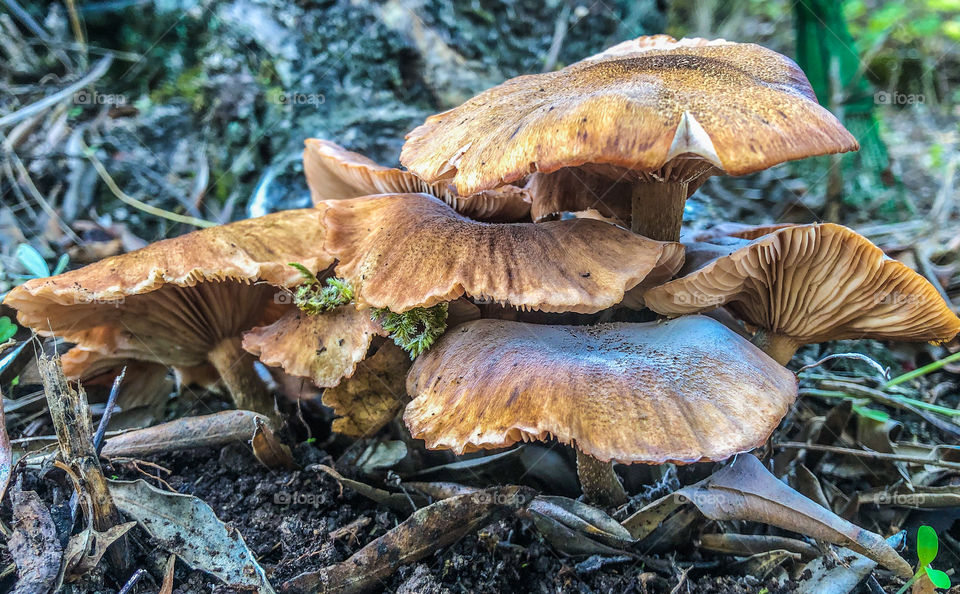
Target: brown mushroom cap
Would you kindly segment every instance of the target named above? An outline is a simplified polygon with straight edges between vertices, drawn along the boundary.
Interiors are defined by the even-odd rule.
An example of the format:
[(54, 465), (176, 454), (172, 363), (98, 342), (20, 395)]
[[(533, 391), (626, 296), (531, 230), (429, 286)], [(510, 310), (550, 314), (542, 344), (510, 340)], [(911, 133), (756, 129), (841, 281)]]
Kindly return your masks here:
[(339, 259), (336, 274), (351, 281), (361, 305), (384, 307), (399, 313), (417, 307), (427, 307), (466, 295), (541, 311), (593, 313), (622, 301), (625, 292), (640, 283), (652, 271), (668, 270), (673, 274), (682, 264), (681, 244), (653, 241), (600, 221), (586, 219), (522, 224), (494, 224), (474, 222), (460, 215), (438, 199), (422, 194), (400, 194), (327, 202), (327, 249)]
[(425, 440), (427, 448), (452, 449), (455, 453), (504, 447), (520, 441), (558, 439), (602, 461), (658, 463), (720, 460), (761, 445), (786, 413), (798, 393), (794, 376), (764, 353), (717, 322), (703, 316), (691, 316), (663, 323), (633, 324), (622, 323), (587, 326), (544, 326), (495, 320), (478, 320), (450, 330), (431, 349), (416, 359), (407, 377), (407, 391), (413, 398), (403, 417), (413, 436)]
[(349, 151), (329, 141), (318, 139), (307, 139), (303, 158), (305, 171), (313, 202), (317, 204), (324, 200), (338, 200), (378, 194), (423, 192), (438, 197), (466, 216), (480, 220), (509, 222), (527, 219), (530, 212), (530, 201), (526, 190), (512, 186), (505, 186), (466, 197), (458, 195), (449, 183), (443, 182), (429, 184), (407, 171), (381, 166), (363, 155)]
[(374, 336), (384, 334), (378, 322), (371, 321), (370, 311), (361, 311), (349, 304), (321, 314), (311, 315), (293, 308), (271, 325), (254, 328), (243, 335), (243, 349), (260, 358), (265, 365), (282, 367), (285, 372), (292, 375), (310, 378), (317, 387), (332, 387), (338, 385), (343, 377), (352, 377), (358, 362), (364, 359)]
[(960, 321), (928, 281), (903, 264), (889, 258), (866, 238), (845, 227), (834, 224), (814, 224), (787, 227), (765, 235), (728, 255), (717, 258), (696, 272), (647, 291), (644, 298), (647, 306), (661, 314), (673, 316), (699, 312), (725, 305), (746, 322), (802, 344), (844, 339), (868, 338), (913, 341), (948, 341), (960, 332)]
[(788, 58), (758, 45), (704, 40), (673, 40), (661, 36), (628, 42), (554, 72), (517, 77), (486, 91), (455, 108), (431, 117), (407, 136), (400, 162), (428, 183), (451, 179), (460, 195), (468, 195), (522, 179), (533, 172), (550, 173), (565, 167), (583, 167), (614, 180), (682, 179), (692, 183), (716, 172), (738, 175), (758, 171), (784, 161), (858, 149), (856, 140), (829, 111), (820, 106), (803, 72)]
[(405, 375), (411, 364), (409, 356), (402, 349), (391, 342), (384, 342), (371, 357), (359, 363), (356, 374), (342, 382), (337, 386), (323, 391), (322, 403), (332, 408), (337, 417), (331, 427), (334, 432), (356, 437), (369, 437), (393, 419), (409, 400), (405, 391)]
[(135, 252), (117, 256), (50, 278), (34, 279), (12, 290), (4, 302), (18, 310), (18, 321), (45, 336), (54, 335), (87, 348), (118, 357), (152, 361), (175, 367), (188, 367), (204, 363), (212, 346), (259, 324), (272, 323), (284, 310), (277, 302), (278, 287), (289, 287), (303, 282), (297, 271), (288, 264), (297, 261), (315, 272), (331, 266), (333, 258), (323, 250), (323, 209), (307, 209), (282, 212), (198, 231), (156, 243)]
[(173, 388), (173, 382), (168, 379), (168, 368), (164, 365), (157, 363), (119, 358), (82, 347), (74, 346), (61, 356), (61, 361), (64, 373), (68, 379), (77, 380), (86, 388), (95, 385), (109, 389), (117, 376), (125, 369), (124, 378), (117, 397), (116, 406), (120, 411), (128, 411), (138, 407), (155, 405), (163, 402), (164, 397), (170, 394)]

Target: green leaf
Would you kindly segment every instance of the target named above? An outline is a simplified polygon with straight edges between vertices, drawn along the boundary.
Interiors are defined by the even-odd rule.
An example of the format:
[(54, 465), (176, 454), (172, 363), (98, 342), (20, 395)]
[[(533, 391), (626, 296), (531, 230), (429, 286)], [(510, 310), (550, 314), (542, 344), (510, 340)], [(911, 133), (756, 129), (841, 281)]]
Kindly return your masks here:
[(931, 527), (926, 525), (921, 525), (918, 531), (917, 538), (917, 548), (918, 556), (921, 566), (927, 566), (935, 559), (938, 553), (938, 537), (935, 530)]
[(50, 270), (46, 262), (40, 253), (34, 248), (27, 244), (22, 244), (17, 247), (16, 256), (21, 263), (32, 276), (36, 278), (44, 278), (50, 276)]
[(927, 575), (933, 585), (938, 588), (947, 589), (951, 588), (951, 581), (948, 575), (943, 571), (934, 569), (928, 566), (925, 569)]
[(2, 316), (0, 319), (0, 343), (3, 343), (12, 338), (18, 330), (18, 326), (11, 322), (10, 318), (6, 316)]
[(315, 275), (307, 268), (303, 265), (298, 263), (289, 263), (289, 266), (294, 267), (300, 274), (304, 280), (306, 284), (312, 285), (317, 283), (318, 281)]
[(888, 413), (878, 410), (857, 405), (854, 405), (852, 409), (854, 413), (858, 414), (860, 416), (880, 422), (884, 422), (889, 420), (890, 416)]
[(60, 257), (51, 275), (58, 275), (65, 271), (70, 259), (69, 254), (64, 253)]

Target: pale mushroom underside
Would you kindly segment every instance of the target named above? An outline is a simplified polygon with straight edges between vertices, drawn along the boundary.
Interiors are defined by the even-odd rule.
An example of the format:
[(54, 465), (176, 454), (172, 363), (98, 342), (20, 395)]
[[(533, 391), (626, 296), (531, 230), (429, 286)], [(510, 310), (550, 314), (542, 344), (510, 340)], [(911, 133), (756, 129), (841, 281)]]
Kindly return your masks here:
[(399, 313), (415, 307), (427, 307), (465, 295), (483, 300), (510, 304), (518, 308), (557, 312), (593, 313), (619, 303), (627, 292), (654, 271), (674, 272), (682, 265), (682, 245), (675, 243), (653, 241), (600, 221), (586, 219), (519, 224), (490, 224), (468, 220), (437, 199), (423, 194), (400, 194), (327, 202), (327, 249), (338, 257), (337, 274), (353, 283), (360, 305), (386, 308)]
[(904, 264), (886, 257), (880, 249), (848, 228), (834, 224), (812, 224), (786, 227), (765, 235), (743, 247), (718, 258), (691, 274), (647, 291), (644, 297), (647, 306), (663, 315), (676, 316), (704, 311), (725, 305), (746, 322), (802, 344), (833, 340), (868, 338), (913, 341), (944, 341), (952, 339), (960, 330), (960, 321), (929, 282)]

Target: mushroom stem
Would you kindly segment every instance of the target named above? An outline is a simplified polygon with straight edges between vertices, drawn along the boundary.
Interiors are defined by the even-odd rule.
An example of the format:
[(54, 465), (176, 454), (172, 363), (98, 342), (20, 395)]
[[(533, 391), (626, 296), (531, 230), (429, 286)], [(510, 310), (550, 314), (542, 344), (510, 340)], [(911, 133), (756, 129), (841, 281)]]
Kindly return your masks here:
[(780, 364), (786, 366), (793, 357), (800, 345), (792, 339), (786, 336), (770, 332), (764, 329), (760, 329), (755, 334), (751, 342)]
[(241, 348), (241, 339), (237, 337), (231, 337), (223, 340), (210, 351), (208, 358), (219, 374), (227, 388), (237, 408), (243, 410), (249, 410), (266, 415), (270, 418), (277, 418), (274, 401), (263, 382), (257, 374), (253, 366), (254, 358)]
[(679, 241), (685, 202), (689, 194), (689, 182), (681, 181), (679, 182), (651, 182), (639, 183), (634, 186), (632, 196), (631, 228), (633, 232), (648, 238), (660, 241)]
[(587, 499), (591, 501), (607, 507), (614, 507), (622, 505), (628, 501), (628, 497), (614, 470), (612, 462), (603, 462), (577, 449), (577, 468), (582, 490)]

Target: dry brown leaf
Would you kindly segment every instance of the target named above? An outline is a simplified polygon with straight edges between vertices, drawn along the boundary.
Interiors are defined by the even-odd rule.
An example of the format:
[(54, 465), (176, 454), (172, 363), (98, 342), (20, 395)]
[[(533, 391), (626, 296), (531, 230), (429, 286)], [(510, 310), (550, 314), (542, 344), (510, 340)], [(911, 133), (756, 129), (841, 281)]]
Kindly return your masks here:
[(281, 442), (267, 424), (261, 418), (257, 418), (255, 431), (251, 441), (254, 455), (266, 468), (283, 468), (289, 470), (296, 470), (298, 466), (293, 459), (290, 447)]
[(765, 523), (852, 549), (876, 561), (907, 579), (913, 575), (911, 568), (881, 536), (852, 524), (797, 492), (771, 474), (755, 456), (739, 455), (734, 461), (703, 481), (679, 490), (676, 494), (686, 498), (711, 520), (720, 521), (744, 520)]
[(49, 594), (55, 587), (63, 553), (54, 522), (49, 511), (35, 491), (20, 491), (15, 488), (11, 496), (13, 506), (14, 530), (7, 544), (10, 555), (16, 564), (18, 579), (11, 594)]
[(487, 489), (471, 494), (465, 494), (440, 501), (419, 510), (394, 529), (373, 541), (346, 560), (315, 572), (304, 573), (283, 584), (282, 590), (287, 593), (332, 592), (347, 594), (367, 591), (379, 585), (401, 565), (416, 561), (456, 541), (471, 531), (516, 511), (532, 500), (533, 494), (530, 489), (511, 486)]

